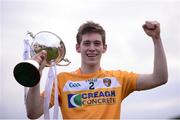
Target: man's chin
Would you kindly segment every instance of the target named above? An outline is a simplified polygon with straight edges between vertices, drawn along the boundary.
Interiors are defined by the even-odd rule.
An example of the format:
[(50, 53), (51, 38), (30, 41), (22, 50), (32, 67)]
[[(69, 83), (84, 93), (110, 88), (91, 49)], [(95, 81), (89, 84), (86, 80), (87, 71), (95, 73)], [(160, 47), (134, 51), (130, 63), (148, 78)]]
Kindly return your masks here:
[(96, 61), (89, 61), (86, 63), (90, 66), (95, 66), (99, 63)]

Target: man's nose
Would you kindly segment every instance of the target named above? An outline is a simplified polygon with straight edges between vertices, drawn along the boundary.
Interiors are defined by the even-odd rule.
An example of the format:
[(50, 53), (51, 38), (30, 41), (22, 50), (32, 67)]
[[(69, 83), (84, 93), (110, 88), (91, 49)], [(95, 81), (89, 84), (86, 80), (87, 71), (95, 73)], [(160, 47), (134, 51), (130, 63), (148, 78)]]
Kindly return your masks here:
[(95, 50), (95, 47), (93, 43), (91, 43), (89, 47), (89, 50)]

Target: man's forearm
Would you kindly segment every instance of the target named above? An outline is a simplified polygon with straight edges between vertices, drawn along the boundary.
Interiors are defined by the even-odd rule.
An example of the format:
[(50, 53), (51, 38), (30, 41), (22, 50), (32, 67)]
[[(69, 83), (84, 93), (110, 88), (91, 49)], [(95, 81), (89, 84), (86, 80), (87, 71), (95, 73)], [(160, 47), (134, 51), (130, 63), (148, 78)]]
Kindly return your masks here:
[(40, 86), (39, 84), (34, 87), (30, 88), (29, 87), (28, 96), (27, 94), (26, 104), (27, 114), (28, 118), (35, 119), (40, 117), (43, 113), (43, 99), (40, 95)]
[(157, 80), (159, 81), (156, 81), (158, 85), (159, 84), (163, 84), (167, 82), (168, 78), (167, 63), (165, 54), (161, 39), (162, 38), (155, 38), (153, 39), (154, 43), (154, 53), (155, 51), (154, 56), (154, 68), (153, 73), (155, 80)]

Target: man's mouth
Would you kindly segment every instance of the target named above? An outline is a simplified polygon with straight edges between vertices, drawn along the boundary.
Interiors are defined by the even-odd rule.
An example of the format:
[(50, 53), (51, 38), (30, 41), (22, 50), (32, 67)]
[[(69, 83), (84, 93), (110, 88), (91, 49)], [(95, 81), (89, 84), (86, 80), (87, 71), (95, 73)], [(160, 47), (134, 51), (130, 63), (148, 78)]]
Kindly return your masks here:
[(98, 55), (96, 54), (85, 54), (89, 57), (96, 57)]

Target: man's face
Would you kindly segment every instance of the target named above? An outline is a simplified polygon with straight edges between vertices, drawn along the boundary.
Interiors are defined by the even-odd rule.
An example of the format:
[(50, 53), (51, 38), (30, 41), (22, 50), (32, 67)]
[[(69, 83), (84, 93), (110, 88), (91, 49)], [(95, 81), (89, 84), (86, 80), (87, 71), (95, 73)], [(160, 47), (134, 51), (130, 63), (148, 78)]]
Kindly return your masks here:
[(83, 66), (83, 64), (92, 66), (93, 65), (100, 65), (100, 60), (103, 53), (105, 53), (107, 46), (108, 45), (103, 45), (102, 38), (100, 34), (96, 33), (88, 33), (83, 35), (82, 34), (82, 39), (81, 43), (76, 45), (76, 48), (77, 52), (81, 53), (82, 64)]

